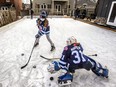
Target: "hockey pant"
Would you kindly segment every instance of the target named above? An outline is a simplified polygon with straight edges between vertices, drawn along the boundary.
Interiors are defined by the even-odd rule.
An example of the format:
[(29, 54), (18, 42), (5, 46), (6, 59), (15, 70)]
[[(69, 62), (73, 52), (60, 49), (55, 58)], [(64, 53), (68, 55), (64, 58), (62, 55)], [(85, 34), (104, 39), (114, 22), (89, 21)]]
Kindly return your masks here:
[(54, 45), (51, 39), (50, 38), (49, 34), (50, 32), (48, 28), (46, 31), (40, 30), (42, 31), (38, 31), (38, 34), (35, 35), (36, 39), (36, 43), (40, 43), (39, 42), (40, 37), (44, 35), (45, 34), (48, 41), (51, 45), (51, 46), (55, 46)]

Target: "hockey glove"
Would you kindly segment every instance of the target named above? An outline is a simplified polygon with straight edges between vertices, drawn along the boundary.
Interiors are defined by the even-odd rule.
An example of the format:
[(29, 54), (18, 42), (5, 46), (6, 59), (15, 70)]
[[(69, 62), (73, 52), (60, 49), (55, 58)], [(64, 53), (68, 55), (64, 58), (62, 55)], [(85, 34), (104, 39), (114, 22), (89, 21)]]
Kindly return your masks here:
[(59, 62), (55, 61), (53, 61), (53, 62), (49, 64), (48, 69), (47, 67), (48, 72), (52, 73), (56, 73), (55, 72), (60, 70)]
[(42, 28), (41, 25), (40, 27), (39, 25), (38, 27), (41, 32)]

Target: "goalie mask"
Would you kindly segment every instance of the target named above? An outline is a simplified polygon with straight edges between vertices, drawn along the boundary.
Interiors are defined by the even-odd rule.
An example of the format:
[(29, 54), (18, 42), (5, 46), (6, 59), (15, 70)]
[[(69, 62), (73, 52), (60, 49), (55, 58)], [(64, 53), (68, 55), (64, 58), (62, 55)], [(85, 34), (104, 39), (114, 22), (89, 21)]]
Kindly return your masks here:
[(67, 42), (67, 45), (70, 45), (74, 43), (77, 43), (77, 41), (75, 37), (73, 36), (71, 37), (69, 37), (66, 42)]
[(49, 64), (48, 69), (47, 67), (48, 72), (53, 73), (54, 73), (59, 70), (60, 70), (59, 63), (60, 62), (54, 61), (53, 62)]

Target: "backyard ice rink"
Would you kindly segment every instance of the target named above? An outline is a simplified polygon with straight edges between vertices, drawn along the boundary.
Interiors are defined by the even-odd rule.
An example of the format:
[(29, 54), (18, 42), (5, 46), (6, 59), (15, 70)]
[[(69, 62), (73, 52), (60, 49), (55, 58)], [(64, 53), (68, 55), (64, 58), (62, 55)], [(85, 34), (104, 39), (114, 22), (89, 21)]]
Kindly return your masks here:
[[(74, 75), (74, 79), (72, 84), (71, 87), (116, 87), (116, 32), (104, 29), (91, 25), (69, 18), (48, 18), (51, 31), (50, 36), (55, 45), (56, 49), (54, 52), (50, 52), (51, 47), (45, 36), (40, 37), (40, 42), (39, 46), (34, 49), (31, 59), (28, 65), (28, 66), (23, 69), (19, 69), (21, 68), (21, 66), (25, 65), (28, 60), (32, 48), (35, 40), (35, 35), (37, 34), (38, 30), (37, 26), (36, 25), (36, 18), (32, 19), (31, 19), (24, 18), (20, 20), (12, 23), (0, 28), (0, 87), (58, 87), (57, 82), (57, 77), (59, 76), (59, 72), (54, 74), (51, 74), (47, 72), (47, 67), (50, 62), (46, 60), (41, 58), (40, 55), (42, 55), (49, 58), (60, 58), (63, 50), (64, 46), (66, 46), (66, 41), (68, 37), (72, 36), (76, 37), (78, 42), (80, 42), (84, 49), (84, 53), (87, 55), (97, 54), (98, 56), (97, 57), (93, 56), (90, 57), (99, 62), (103, 65), (108, 67), (109, 71), (109, 79), (105, 79), (100, 77), (97, 77), (93, 72), (80, 69), (82, 70), (76, 70), (76, 72)], [(54, 81), (50, 81), (49, 79), (52, 75), (54, 77)], [(20, 55), (24, 52), (24, 56)], [(34, 65), (36, 65), (36, 68), (33, 68)]]

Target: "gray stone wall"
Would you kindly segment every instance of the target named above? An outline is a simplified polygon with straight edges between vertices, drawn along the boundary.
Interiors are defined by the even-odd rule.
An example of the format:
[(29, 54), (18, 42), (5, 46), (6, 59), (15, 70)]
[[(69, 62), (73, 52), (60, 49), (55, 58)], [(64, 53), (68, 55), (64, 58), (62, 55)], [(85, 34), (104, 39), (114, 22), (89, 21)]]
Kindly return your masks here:
[(16, 10), (0, 10), (0, 27), (4, 25), (8, 24), (16, 20)]

